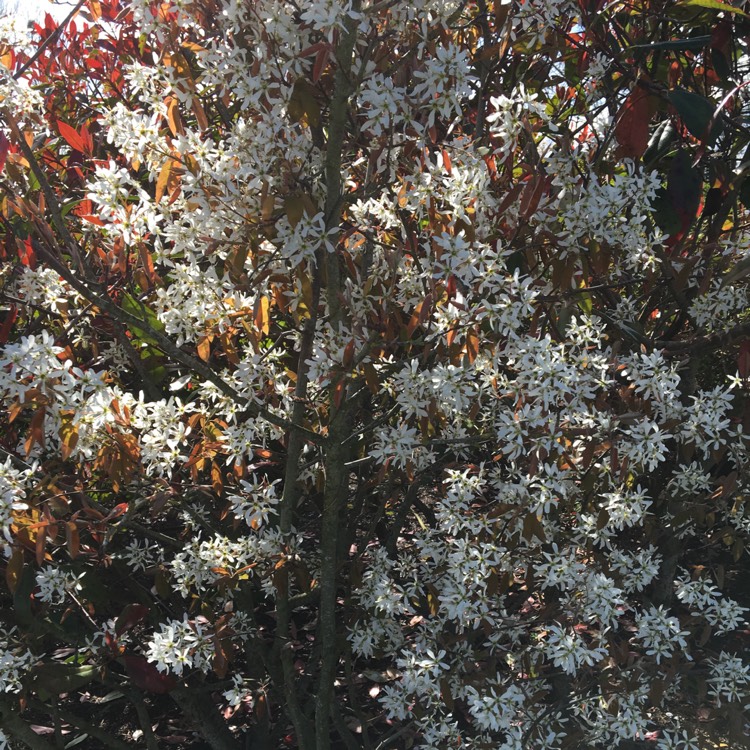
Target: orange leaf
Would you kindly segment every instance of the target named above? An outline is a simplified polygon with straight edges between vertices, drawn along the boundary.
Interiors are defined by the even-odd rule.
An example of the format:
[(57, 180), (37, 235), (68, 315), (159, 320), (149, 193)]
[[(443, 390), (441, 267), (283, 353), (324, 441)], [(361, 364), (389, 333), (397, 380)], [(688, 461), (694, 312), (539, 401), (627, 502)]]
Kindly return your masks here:
[(68, 459), (77, 445), (79, 436), (78, 433), (78, 425), (73, 422), (73, 412), (65, 412), (61, 414), (61, 425), (59, 431), (59, 435), (61, 442), (61, 457), (63, 461)]
[(44, 561), (45, 555), (47, 524), (39, 524), (37, 532), (35, 550), (36, 560), (37, 564), (41, 567)]
[(201, 130), (207, 130), (209, 126), (208, 118), (207, 117), (205, 111), (196, 96), (192, 101), (192, 108), (197, 120), (199, 126)]
[(475, 329), (470, 329), (467, 334), (466, 343), (466, 356), (469, 363), (470, 364), (474, 362), (479, 352), (479, 338)]
[(212, 461), (211, 468), (211, 474), (212, 488), (217, 496), (221, 496), (223, 489), (223, 478), (221, 469), (216, 461)]
[(446, 149), (442, 149), (443, 164), (446, 172), (450, 176), (452, 173), (452, 165), (450, 157)]
[(93, 155), (94, 148), (93, 139), (90, 132), (87, 124), (85, 124), (81, 127), (80, 134), (81, 139), (84, 149), (84, 153), (89, 156)]
[(334, 387), (333, 401), (336, 408), (340, 407), (343, 401), (346, 391), (346, 381), (342, 378)]
[(355, 340), (351, 339), (345, 348), (343, 358), (343, 364), (346, 369), (350, 368), (352, 364), (354, 359), (355, 347)]
[(428, 307), (428, 298), (427, 298), (421, 302), (419, 302), (415, 308), (413, 313), (407, 326), (407, 337), (411, 338), (418, 326), (424, 321), (423, 308)]
[(270, 317), (269, 313), (270, 307), (270, 302), (269, 298), (265, 296), (262, 296), (258, 298), (257, 297), (254, 308), (254, 323), (257, 329), (266, 335), (269, 333), (270, 327)]
[(180, 134), (184, 134), (184, 129), (179, 110), (179, 101), (174, 97), (169, 97), (167, 100), (167, 117), (170, 130), (175, 137)]
[(0, 173), (4, 168), (10, 146), (10, 143), (4, 133), (0, 132)]
[(155, 200), (158, 204), (163, 196), (167, 187), (172, 169), (173, 158), (167, 159), (158, 176), (155, 188)]
[(68, 550), (71, 558), (74, 559), (80, 554), (80, 538), (77, 526), (74, 522), (70, 521), (66, 525), (66, 538)]
[(158, 279), (151, 254), (145, 244), (140, 242), (138, 250), (140, 259), (148, 281), (150, 284), (155, 284)]
[(197, 347), (197, 352), (201, 360), (207, 362), (210, 356), (211, 337), (205, 336), (198, 342)]

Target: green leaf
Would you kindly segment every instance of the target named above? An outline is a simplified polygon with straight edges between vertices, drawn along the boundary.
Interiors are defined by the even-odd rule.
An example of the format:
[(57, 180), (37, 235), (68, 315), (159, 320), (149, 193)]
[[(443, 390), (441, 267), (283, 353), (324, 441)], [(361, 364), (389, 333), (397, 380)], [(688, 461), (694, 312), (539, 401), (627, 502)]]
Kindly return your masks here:
[(584, 292), (578, 296), (578, 307), (587, 315), (591, 315), (593, 308), (593, 302), (591, 294), (588, 292)]
[(30, 625), (34, 620), (31, 607), (31, 596), (36, 584), (35, 573), (30, 565), (24, 565), (15, 590), (13, 599), (14, 605), (15, 618), (19, 625)]
[(667, 188), (667, 196), (680, 221), (680, 229), (684, 230), (695, 218), (700, 206), (703, 188), (703, 182), (701, 174), (692, 164), (692, 159), (687, 151), (681, 149), (674, 158), (669, 172)]
[(709, 145), (715, 141), (721, 129), (721, 122), (717, 120), (713, 123), (710, 134), (708, 130), (715, 112), (714, 104), (703, 96), (680, 88), (676, 88), (669, 92), (668, 98), (679, 114), (689, 132), (695, 137), (701, 140), (705, 138)]
[(691, 7), (698, 7), (740, 15), (746, 18), (750, 18), (750, 15), (741, 9), (719, 0), (682, 0), (677, 4), (679, 5)]
[(73, 209), (80, 205), (82, 201), (80, 200), (74, 200), (64, 204), (61, 209), (61, 214), (64, 218)]
[(676, 131), (670, 120), (665, 120), (656, 127), (647, 146), (646, 150), (643, 155), (643, 160), (645, 164), (653, 163), (666, 154), (672, 146)]
[(65, 750), (70, 750), (68, 749), (79, 745), (85, 741), (89, 736), (88, 734), (84, 733), (77, 737), (72, 740), (65, 745)]
[(670, 40), (659, 42), (640, 44), (634, 45), (628, 48), (628, 51), (640, 49), (649, 50), (700, 51), (710, 44), (711, 40), (711, 35), (702, 35), (686, 39)]
[(731, 78), (732, 74), (731, 66), (726, 56), (721, 50), (712, 47), (711, 52), (711, 61), (714, 69), (719, 77), (725, 81)]
[[(165, 332), (164, 326), (157, 316), (148, 306), (126, 293), (123, 297), (121, 303), (122, 309), (134, 316), (139, 318), (152, 330), (161, 333)], [(132, 332), (140, 339), (145, 342), (154, 346), (158, 346), (157, 341), (145, 331), (132, 325), (131, 328)]]
[(746, 208), (750, 209), (750, 178), (746, 178), (742, 183), (739, 189), (739, 196), (740, 200), (745, 207)]
[(658, 227), (669, 236), (673, 236), (680, 230), (681, 224), (680, 219), (670, 199), (666, 188), (662, 187), (658, 191), (652, 203), (655, 221)]

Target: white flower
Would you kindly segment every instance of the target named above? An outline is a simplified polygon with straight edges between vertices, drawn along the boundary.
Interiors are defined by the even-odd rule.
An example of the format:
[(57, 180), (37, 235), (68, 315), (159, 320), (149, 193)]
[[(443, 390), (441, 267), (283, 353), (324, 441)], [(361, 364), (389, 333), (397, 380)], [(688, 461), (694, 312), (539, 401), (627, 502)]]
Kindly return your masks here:
[(232, 677), (233, 683), (233, 687), (222, 694), (229, 705), (236, 708), (244, 702), (250, 709), (253, 703), (252, 698), (252, 692), (245, 686), (245, 682), (241, 675), (235, 675)]
[(37, 596), (38, 600), (55, 605), (62, 605), (69, 591), (76, 593), (84, 588), (80, 582), (84, 574), (76, 575), (59, 567), (47, 565), (36, 574), (36, 583), (40, 590)]
[(128, 566), (137, 571), (143, 571), (163, 561), (164, 554), (162, 548), (157, 544), (148, 539), (141, 539), (135, 538), (130, 541), (122, 552), (118, 553), (118, 556), (123, 558)]
[(668, 451), (666, 441), (672, 439), (672, 435), (661, 430), (658, 424), (648, 419), (643, 419), (624, 433), (629, 436), (630, 440), (619, 444), (622, 455), (627, 457), (632, 464), (643, 467), (649, 471), (654, 471), (659, 464), (665, 461)]
[[(663, 606), (656, 607), (652, 606), (649, 610), (641, 613), (637, 619), (638, 630), (636, 636), (643, 642), (647, 654), (656, 657), (656, 664), (660, 663), (662, 658), (667, 658), (671, 656), (675, 649), (687, 650), (687, 642), (684, 637), (689, 633), (681, 629), (678, 617), (669, 616)], [(692, 660), (686, 651), (684, 655), (687, 660)]]
[(711, 676), (709, 680), (709, 694), (715, 698), (717, 706), (721, 706), (723, 702), (739, 702), (747, 699), (750, 689), (750, 666), (744, 664), (740, 657), (722, 651), (718, 657), (711, 661)]
[(607, 654), (607, 650), (602, 647), (590, 648), (580, 634), (574, 630), (568, 630), (557, 624), (553, 624), (548, 629), (548, 635), (543, 647), (547, 657), (552, 660), (553, 664), (569, 674), (575, 674), (581, 666), (586, 665), (590, 666), (603, 659)]
[(28, 504), (24, 502), (25, 498), (24, 481), (27, 473), (14, 467), (9, 457), (0, 467), (0, 528), (5, 539), (9, 542), (13, 541), (10, 528), (14, 518), (14, 513), (28, 509)]
[(664, 730), (656, 745), (656, 750), (701, 750), (701, 746), (697, 738), (691, 735), (685, 730), (676, 730), (674, 731)]
[(160, 625), (160, 631), (152, 636), (147, 645), (146, 657), (149, 662), (154, 662), (160, 672), (170, 671), (181, 676), (184, 670), (194, 668), (206, 673), (210, 671), (215, 651), (213, 635), (206, 627), (205, 618), (188, 619), (186, 614), (183, 620), (174, 620)]
[(19, 643), (13, 643), (14, 630), (7, 632), (0, 630), (0, 693), (17, 693), (21, 690), (23, 677), (36, 660), (33, 654)]
[(743, 286), (725, 285), (722, 281), (717, 279), (708, 291), (695, 297), (690, 307), (690, 313), (700, 327), (713, 330), (735, 316), (739, 312), (747, 309), (749, 300), (747, 287)]
[(646, 491), (639, 486), (634, 489), (627, 489), (623, 488), (617, 491), (609, 493), (602, 493), (602, 498), (605, 502), (603, 508), (608, 512), (608, 525), (620, 530), (626, 527), (636, 526), (641, 524), (652, 502), (646, 495)]
[(281, 499), (276, 494), (275, 486), (281, 480), (276, 480), (270, 483), (263, 479), (259, 480), (254, 473), (251, 481), (241, 480), (243, 494), (229, 496), (235, 518), (243, 519), (247, 525), (254, 529), (258, 529), (267, 522), (270, 514)]
[(704, 614), (708, 623), (716, 627), (716, 634), (721, 635), (732, 631), (738, 628), (744, 621), (745, 614), (749, 609), (742, 606), (732, 599), (723, 598), (720, 600), (710, 605), (706, 610)]
[(473, 686), (469, 688), (468, 703), (470, 713), (481, 729), (495, 731), (507, 731), (517, 723), (523, 709), (526, 697), (520, 687), (516, 685), (510, 685), (505, 691), (500, 688), (492, 687), (485, 692), (480, 692)]
[(410, 427), (404, 422), (397, 426), (383, 429), (378, 432), (375, 444), (369, 451), (369, 455), (380, 463), (388, 462), (395, 467), (403, 469), (412, 458), (414, 451), (419, 447), (416, 428)]
[(662, 557), (658, 555), (655, 547), (651, 545), (647, 548), (634, 553), (630, 553), (615, 549), (610, 552), (610, 563), (612, 570), (622, 576), (622, 584), (625, 592), (642, 591), (658, 575), (661, 565)]
[(333, 38), (332, 34), (335, 29), (345, 29), (344, 22), (347, 16), (357, 20), (361, 15), (353, 11), (351, 0), (344, 2), (340, 0), (307, 0), (301, 15), (302, 20), (316, 29), (328, 35), (329, 42)]
[(542, 580), (542, 589), (553, 587), (559, 588), (563, 591), (568, 590), (576, 586), (578, 580), (582, 578), (586, 570), (586, 566), (576, 560), (576, 554), (574, 548), (567, 548), (559, 551), (557, 544), (553, 544), (553, 552), (544, 552), (543, 557), (547, 560), (536, 567), (536, 571)]
[(651, 402), (657, 408), (660, 415), (665, 418), (671, 415), (679, 398), (679, 391), (680, 377), (675, 363), (666, 363), (661, 352), (656, 351), (650, 354), (641, 353), (635, 354), (623, 360), (625, 367), (623, 373), (634, 384), (635, 392)]

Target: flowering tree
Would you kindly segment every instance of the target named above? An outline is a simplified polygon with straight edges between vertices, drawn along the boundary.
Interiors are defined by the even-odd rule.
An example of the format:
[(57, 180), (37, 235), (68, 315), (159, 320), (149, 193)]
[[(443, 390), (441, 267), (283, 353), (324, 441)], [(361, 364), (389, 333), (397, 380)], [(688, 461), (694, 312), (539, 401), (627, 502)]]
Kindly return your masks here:
[(747, 81), (748, 14), (722, 1), (416, 0), (81, 0), (59, 27), (50, 17), (27, 31), (5, 21), (0, 52), (1, 285), (0, 356), (0, 504), (6, 584), (0, 636), (0, 747), (65, 748), (88, 736), (97, 748), (156, 747), (194, 730), (213, 750), (241, 748), (581, 748), (652, 738), (659, 750), (698, 748), (690, 733), (658, 710), (679, 694), (720, 713), (740, 743), (750, 680), (739, 633), (746, 610), (731, 596), (750, 530), (746, 380), (750, 372)]

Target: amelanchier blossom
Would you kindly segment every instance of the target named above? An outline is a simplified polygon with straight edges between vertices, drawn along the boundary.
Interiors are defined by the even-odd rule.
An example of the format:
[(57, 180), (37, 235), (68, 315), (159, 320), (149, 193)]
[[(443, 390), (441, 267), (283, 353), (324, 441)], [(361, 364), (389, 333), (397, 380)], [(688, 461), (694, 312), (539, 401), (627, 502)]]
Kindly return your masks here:
[[(0, 633), (0, 692), (32, 698), (34, 713), (62, 683), (73, 711), (75, 691), (117, 687), (143, 713), (166, 711), (153, 695), (167, 692), (213, 750), (226, 750), (258, 733), (304, 750), (344, 746), (522, 750), (623, 745), (654, 731), (658, 750), (694, 750), (697, 741), (664, 710), (677, 691), (703, 678), (704, 696), (738, 721), (750, 697), (750, 666), (733, 636), (746, 626), (747, 608), (733, 587), (750, 538), (747, 420), (748, 197), (746, 111), (726, 93), (743, 77), (741, 19), (716, 3), (672, 18), (615, 1), (600, 8), (567, 0), (456, 2), (445, 0), (205, 0), (91, 0), (61, 36), (0, 23), (0, 520), (7, 582), (19, 628)], [(152, 747), (167, 724), (161, 715), (142, 729)], [(0, 748), (18, 739), (8, 723)], [(28, 55), (45, 33), (38, 59)]]

